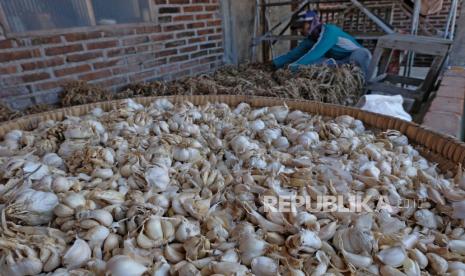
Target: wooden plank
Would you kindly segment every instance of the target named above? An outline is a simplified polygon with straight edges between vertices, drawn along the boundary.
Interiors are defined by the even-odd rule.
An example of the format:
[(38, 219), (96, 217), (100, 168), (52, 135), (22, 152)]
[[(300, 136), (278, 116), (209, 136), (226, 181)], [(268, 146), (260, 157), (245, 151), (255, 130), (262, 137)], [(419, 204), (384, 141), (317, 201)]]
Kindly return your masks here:
[(96, 24), (96, 19), (92, 3), (92, 0), (85, 0), (85, 5), (88, 13), (90, 25), (93, 26), (97, 25)]
[(426, 101), (429, 96), (430, 93), (433, 89), (441, 71), (443, 65), (446, 58), (447, 57), (436, 57), (433, 61), (429, 71), (425, 79), (425, 81), (420, 88), (421, 90), (425, 91), (425, 94), (422, 100)]
[(449, 49), (449, 45), (444, 45), (430, 41), (431, 42), (413, 41), (390, 40), (386, 40), (381, 37), (378, 42), (378, 46), (383, 48), (392, 49), (404, 50), (411, 51), (418, 53), (437, 56), (443, 56), (447, 55)]
[[(268, 62), (270, 58), (270, 54), (268, 42), (264, 40), (262, 40), (262, 62), (266, 63), (267, 62)], [(261, 26), (261, 31), (263, 34), (267, 33), (268, 29), (267, 30), (266, 13), (266, 8), (261, 8), (260, 12)], [(266, 4), (266, 0), (261, 0), (261, 2), (260, 2), (262, 6), (265, 4)]]
[(276, 35), (270, 35), (272, 36), (267, 36), (262, 38), (258, 38), (261, 39), (263, 41), (276, 41), (287, 40), (296, 41), (305, 39), (305, 37), (304, 36), (296, 35), (280, 35), (282, 36)]
[(148, 1), (150, 16), (150, 20), (155, 23), (158, 24), (158, 18), (157, 13), (158, 15), (158, 10), (155, 6), (155, 5), (154, 1)]
[(411, 90), (404, 88), (387, 84), (383, 83), (375, 83), (367, 85), (366, 89), (375, 93), (378, 92), (385, 93), (389, 95), (400, 95), (404, 97), (417, 100), (421, 100), (423, 96), (421, 92), (416, 90)]
[(384, 80), (384, 81), (388, 81), (392, 83), (409, 85), (418, 87), (425, 81), (422, 79), (410, 77), (406, 77), (398, 75), (390, 75), (388, 74)]
[[(465, 42), (465, 8), (461, 8), (459, 17), (457, 21), (457, 29), (455, 37), (451, 51), (451, 57), (449, 63), (453, 66), (465, 66), (465, 46), (464, 48)], [(463, 7), (464, 1), (461, 1)]]
[(427, 43), (437, 43), (441, 44), (450, 45), (452, 44), (452, 41), (445, 39), (436, 37), (422, 36), (418, 36), (406, 34), (399, 34), (395, 33), (397, 34), (392, 34), (383, 36), (382, 39), (385, 40), (393, 40), (406, 42)]
[(263, 4), (260, 4), (260, 6), (265, 7), (283, 6), (293, 5), (297, 5), (301, 2), (299, 1), (286, 1), (284, 2), (275, 2)]
[(6, 15), (2, 6), (2, 4), (0, 4), (0, 23), (2, 26), (4, 31), (4, 35), (7, 36), (7, 34), (11, 32), (12, 31), (8, 23)]
[(368, 69), (367, 80), (372, 80), (375, 76), (375, 72), (376, 68), (378, 65), (384, 51), (384, 49), (380, 47), (377, 46), (375, 50), (370, 64)]

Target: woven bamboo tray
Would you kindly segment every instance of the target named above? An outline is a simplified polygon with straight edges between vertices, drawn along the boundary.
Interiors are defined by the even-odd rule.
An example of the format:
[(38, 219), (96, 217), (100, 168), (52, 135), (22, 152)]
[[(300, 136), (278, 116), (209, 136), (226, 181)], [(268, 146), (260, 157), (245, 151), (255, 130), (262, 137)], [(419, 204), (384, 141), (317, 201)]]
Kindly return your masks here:
[[(438, 163), (439, 167), (444, 171), (450, 170), (454, 172), (458, 165), (465, 161), (465, 144), (452, 137), (437, 133), (429, 129), (416, 124), (391, 117), (364, 111), (354, 108), (311, 101), (249, 96), (213, 95), (205, 95), (200, 96), (186, 96), (154, 97), (134, 98), (133, 100), (143, 105), (147, 105), (160, 98), (166, 98), (174, 102), (178, 102), (189, 101), (196, 105), (200, 105), (210, 102), (220, 102), (225, 103), (231, 106), (235, 106), (242, 102), (246, 102), (255, 107), (262, 107), (286, 104), (291, 109), (296, 109), (313, 114), (318, 114), (326, 116), (335, 117), (342, 115), (349, 115), (364, 122), (366, 126), (381, 130), (394, 129), (403, 133), (408, 137), (411, 144), (415, 145), (424, 157), (433, 162)], [(59, 121), (63, 120), (66, 116), (78, 116), (86, 114), (94, 108), (99, 107), (106, 111), (110, 110), (123, 100), (117, 100), (90, 104), (59, 109), (43, 113), (26, 116), (21, 118), (0, 124), (0, 137), (2, 137), (8, 132), (14, 129), (30, 130), (36, 128), (39, 122), (50, 119)]]

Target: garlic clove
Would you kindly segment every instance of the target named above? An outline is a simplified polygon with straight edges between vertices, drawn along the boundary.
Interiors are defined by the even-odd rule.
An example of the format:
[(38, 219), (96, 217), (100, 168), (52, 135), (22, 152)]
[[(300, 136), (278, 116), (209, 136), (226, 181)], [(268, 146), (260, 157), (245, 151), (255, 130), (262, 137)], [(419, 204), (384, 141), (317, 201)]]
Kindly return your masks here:
[(401, 266), (407, 258), (407, 257), (406, 253), (404, 249), (400, 247), (392, 247), (380, 251), (377, 255), (378, 259), (386, 265), (389, 266), (396, 268)]
[(70, 269), (78, 268), (84, 266), (91, 257), (91, 250), (89, 246), (85, 241), (78, 238), (79, 239), (76, 239), (74, 243), (67, 251), (64, 255), (62, 261), (64, 266), (65, 266)]
[(106, 265), (106, 272), (111, 274), (113, 276), (140, 276), (144, 274), (147, 270), (145, 266), (139, 263), (127, 256), (121, 255), (116, 255), (109, 260)]
[(251, 263), (251, 267), (252, 273), (256, 274), (257, 275), (270, 276), (279, 274), (278, 273), (278, 267), (279, 269), (278, 263), (274, 260), (268, 257), (262, 256), (253, 259)]

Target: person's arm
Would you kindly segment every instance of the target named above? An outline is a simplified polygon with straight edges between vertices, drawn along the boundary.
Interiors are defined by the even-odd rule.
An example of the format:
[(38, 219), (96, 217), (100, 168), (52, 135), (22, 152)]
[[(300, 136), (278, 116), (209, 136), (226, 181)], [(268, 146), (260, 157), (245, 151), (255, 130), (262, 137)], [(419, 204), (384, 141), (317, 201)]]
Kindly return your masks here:
[(322, 58), (323, 58), (328, 51), (337, 44), (338, 36), (329, 28), (324, 28), (320, 37), (311, 50), (309, 51), (298, 60), (291, 64), (291, 68), (297, 68), (301, 65), (309, 65)]
[(286, 65), (294, 62), (300, 58), (304, 55), (312, 48), (313, 44), (313, 42), (309, 39), (307, 38), (300, 42), (298, 46), (286, 54), (278, 57), (273, 60), (273, 65), (278, 69), (282, 68)]

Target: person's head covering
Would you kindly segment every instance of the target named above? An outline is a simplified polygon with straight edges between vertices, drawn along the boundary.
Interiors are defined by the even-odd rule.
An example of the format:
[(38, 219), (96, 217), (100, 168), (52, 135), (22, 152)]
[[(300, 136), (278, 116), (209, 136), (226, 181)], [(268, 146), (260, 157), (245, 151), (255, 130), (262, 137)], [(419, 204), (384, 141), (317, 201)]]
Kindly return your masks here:
[(309, 11), (304, 11), (300, 13), (299, 13), (298, 17), (299, 17), (297, 21), (300, 22), (306, 22), (310, 23), (310, 33), (312, 33), (315, 29), (321, 25), (320, 18), (319, 20), (318, 12), (314, 10), (307, 10)]

